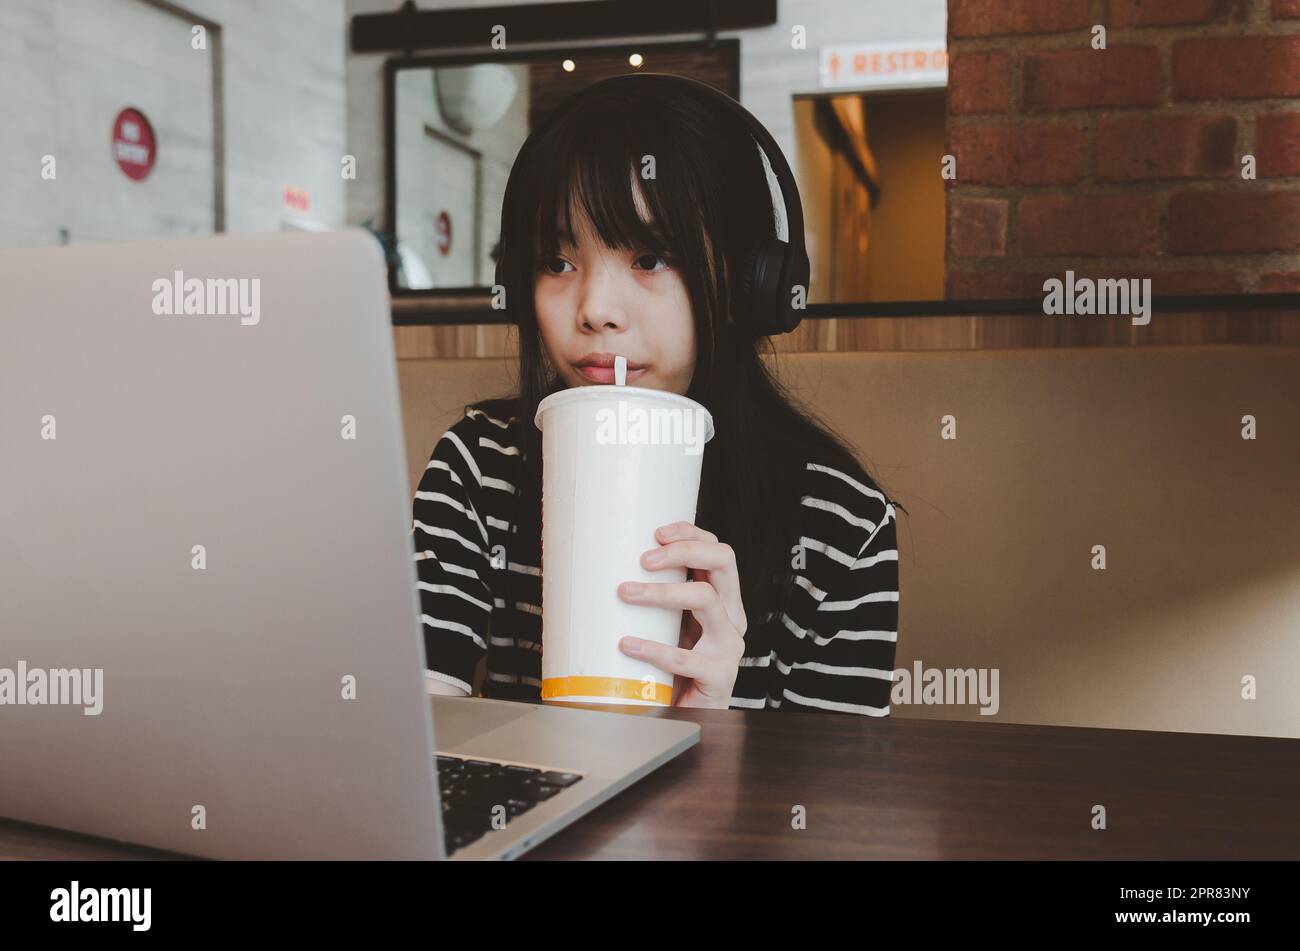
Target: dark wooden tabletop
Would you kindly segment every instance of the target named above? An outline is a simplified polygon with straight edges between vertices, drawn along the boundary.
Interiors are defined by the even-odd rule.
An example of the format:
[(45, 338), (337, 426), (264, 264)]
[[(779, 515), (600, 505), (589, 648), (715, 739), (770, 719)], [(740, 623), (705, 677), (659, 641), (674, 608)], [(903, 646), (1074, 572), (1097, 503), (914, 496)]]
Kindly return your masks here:
[[(624, 710), (630, 713), (694, 720), (704, 729), (700, 743), (528, 854), (528, 859), (1103, 859), (1300, 859), (1300, 739), (1059, 727), (810, 713), (727, 710)], [(130, 858), (171, 857), (163, 853), (0, 820), (0, 858)], [(1093, 829), (1095, 806), (1105, 807), (1105, 830)]]
[[(1098, 729), (794, 712), (719, 710), (671, 710), (658, 714), (697, 721), (704, 728), (700, 743), (534, 851), (527, 858), (786, 859), (1159, 859), (1300, 858), (1300, 739)], [(1093, 809), (1104, 806), (1106, 830), (1093, 830)], [(796, 806), (803, 807), (807, 828), (793, 829)]]

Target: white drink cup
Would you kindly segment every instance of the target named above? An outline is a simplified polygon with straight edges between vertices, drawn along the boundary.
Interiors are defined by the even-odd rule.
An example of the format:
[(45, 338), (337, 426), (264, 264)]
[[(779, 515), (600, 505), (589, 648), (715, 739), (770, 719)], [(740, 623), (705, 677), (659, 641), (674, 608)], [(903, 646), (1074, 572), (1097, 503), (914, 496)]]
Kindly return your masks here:
[(698, 402), (664, 391), (615, 384), (571, 387), (542, 400), (534, 421), (542, 431), (543, 475), (542, 580), (543, 604), (542, 700), (663, 706), (672, 704), (673, 675), (619, 651), (618, 642), (625, 634), (677, 647), (683, 611), (625, 602), (617, 592), (624, 581), (685, 582), (686, 568), (647, 571), (640, 564), (641, 554), (658, 546), (655, 529), (672, 522), (695, 520), (704, 447), (714, 434), (712, 417)]

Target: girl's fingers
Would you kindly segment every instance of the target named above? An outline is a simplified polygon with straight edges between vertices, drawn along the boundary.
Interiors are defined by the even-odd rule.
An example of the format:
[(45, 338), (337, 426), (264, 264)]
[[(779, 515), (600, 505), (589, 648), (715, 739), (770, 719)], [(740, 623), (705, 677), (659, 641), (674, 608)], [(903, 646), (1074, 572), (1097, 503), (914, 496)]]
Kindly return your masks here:
[(635, 656), (652, 664), (665, 672), (680, 676), (688, 681), (695, 681), (702, 675), (702, 658), (697, 652), (642, 639)]
[(709, 583), (715, 587), (726, 606), (734, 627), (743, 635), (746, 628), (744, 608), (734, 551), (729, 545), (701, 540), (676, 540), (643, 554), (642, 563), (645, 568), (652, 571), (675, 567), (707, 571)]
[[(722, 641), (730, 650), (730, 640), (737, 638), (736, 631), (729, 617), (718, 592), (711, 583), (699, 581), (690, 581), (681, 583), (625, 583), (619, 586), (620, 597), (633, 603), (691, 611), (699, 622), (702, 640)], [(743, 639), (739, 639), (739, 648), (743, 654)], [(640, 593), (634, 593), (633, 587), (640, 587)]]
[(712, 533), (702, 529), (690, 522), (674, 522), (656, 529), (656, 539), (664, 543), (677, 540), (694, 539), (709, 542), (718, 542), (717, 536)]
[(736, 678), (738, 659), (735, 653), (721, 653), (696, 649), (691, 650), (633, 637), (625, 637), (620, 640), (619, 647), (622, 652), (651, 664), (673, 676), (673, 702), (675, 706), (706, 706), (724, 708), (730, 705), (731, 692)]

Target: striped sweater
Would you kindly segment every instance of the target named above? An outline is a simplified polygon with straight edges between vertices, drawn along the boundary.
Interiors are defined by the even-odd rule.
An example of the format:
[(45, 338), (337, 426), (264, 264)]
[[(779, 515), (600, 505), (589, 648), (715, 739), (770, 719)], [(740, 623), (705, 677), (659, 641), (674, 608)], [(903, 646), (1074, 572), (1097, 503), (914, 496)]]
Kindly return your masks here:
[[(521, 516), (515, 525), (514, 492), (519, 476), (520, 454), (508, 422), (473, 408), (436, 443), (414, 499), (412, 529), (428, 676), (471, 692), (477, 663), (487, 655), (483, 696), (540, 703), (541, 671), (541, 622), (540, 519)], [(771, 625), (768, 649), (760, 655), (747, 654), (741, 659), (730, 705), (734, 708), (830, 711), (888, 717), (898, 618), (898, 557), (894, 506), (877, 490), (830, 466), (808, 461), (801, 493), (800, 547), (791, 555), (797, 570), (785, 604), (763, 623)]]

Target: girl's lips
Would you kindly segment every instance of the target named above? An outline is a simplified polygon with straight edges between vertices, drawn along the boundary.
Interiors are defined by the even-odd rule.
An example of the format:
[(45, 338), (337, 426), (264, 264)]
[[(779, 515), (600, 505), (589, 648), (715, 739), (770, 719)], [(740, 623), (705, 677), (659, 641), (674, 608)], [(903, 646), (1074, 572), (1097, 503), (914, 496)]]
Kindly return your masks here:
[[(613, 367), (601, 367), (585, 365), (577, 367), (578, 371), (594, 383), (611, 384), (615, 383), (615, 371)], [(625, 381), (629, 384), (645, 372), (645, 368), (628, 369)]]

